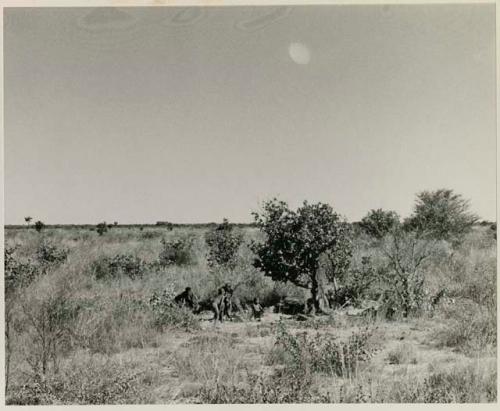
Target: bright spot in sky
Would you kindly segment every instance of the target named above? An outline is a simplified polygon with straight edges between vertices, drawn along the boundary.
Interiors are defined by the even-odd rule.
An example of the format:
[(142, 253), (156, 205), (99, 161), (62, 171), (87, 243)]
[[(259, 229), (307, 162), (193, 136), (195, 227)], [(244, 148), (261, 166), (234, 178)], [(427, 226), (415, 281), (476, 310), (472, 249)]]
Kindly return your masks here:
[(289, 54), (291, 58), (295, 63), (304, 65), (310, 63), (310, 53), (309, 49), (305, 44), (301, 43), (291, 43), (288, 48)]

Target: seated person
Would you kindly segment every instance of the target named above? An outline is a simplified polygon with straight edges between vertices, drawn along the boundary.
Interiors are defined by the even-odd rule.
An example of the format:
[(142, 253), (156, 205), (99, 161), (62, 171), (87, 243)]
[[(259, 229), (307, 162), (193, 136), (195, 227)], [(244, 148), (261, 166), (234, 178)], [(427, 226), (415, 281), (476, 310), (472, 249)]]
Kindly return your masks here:
[(193, 310), (197, 309), (197, 302), (193, 292), (192, 293), (191, 287), (186, 287), (186, 288), (181, 294), (177, 295), (174, 299), (175, 303), (179, 305), (180, 306), (186, 306)]
[(261, 306), (258, 298), (254, 298), (254, 299), (251, 305), (252, 313), (252, 317), (260, 321), (263, 314), (263, 307)]

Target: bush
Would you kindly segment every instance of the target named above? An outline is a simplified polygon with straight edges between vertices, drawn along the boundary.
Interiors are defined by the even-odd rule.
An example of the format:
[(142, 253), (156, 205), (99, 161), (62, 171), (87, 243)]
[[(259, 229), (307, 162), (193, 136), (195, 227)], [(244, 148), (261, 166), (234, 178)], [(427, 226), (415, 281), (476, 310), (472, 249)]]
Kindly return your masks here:
[(174, 302), (175, 294), (172, 286), (160, 292), (158, 290), (152, 294), (149, 300), (149, 304), (154, 316), (154, 324), (157, 329), (162, 330), (168, 327), (174, 327), (188, 330), (199, 329), (200, 327), (199, 321), (190, 309), (186, 307), (180, 307)]
[(359, 225), (367, 234), (375, 238), (379, 239), (383, 237), (390, 232), (400, 224), (399, 216), (396, 212), (392, 211), (385, 211), (381, 209), (371, 210), (361, 221)]
[(125, 275), (132, 279), (142, 278), (148, 268), (148, 264), (143, 260), (136, 256), (129, 254), (118, 254), (112, 257), (103, 256), (93, 262), (91, 268), (93, 274), (97, 280), (112, 278), (115, 278), (121, 275)]
[(35, 224), (35, 228), (37, 232), (41, 232), (41, 231), (45, 226), (45, 224), (41, 221), (36, 221)]
[(159, 255), (159, 262), (162, 267), (173, 265), (188, 265), (193, 262), (193, 258), (191, 250), (194, 240), (192, 236), (187, 236), (182, 238), (172, 240), (162, 239), (161, 242), (162, 248)]
[(101, 236), (108, 231), (108, 226), (106, 222), (102, 222), (96, 225), (96, 229), (97, 233)]
[(37, 290), (30, 290), (30, 298), (26, 297), (21, 304), (22, 311), (23, 327), (27, 337), (25, 346), (23, 347), (26, 351), (25, 358), (34, 374), (46, 375), (51, 370), (57, 373), (60, 357), (68, 352), (71, 347), (72, 330), (80, 308), (72, 299), (62, 285), (47, 294), (41, 293)]
[(41, 272), (38, 266), (31, 260), (23, 261), (15, 256), (16, 247), (8, 247), (6, 246), (4, 250), (5, 288), (6, 297), (12, 292), (20, 288), (28, 286)]
[(224, 219), (223, 222), (207, 232), (205, 236), (205, 240), (208, 247), (208, 263), (209, 267), (222, 266), (234, 269), (236, 265), (236, 259), (238, 251), (243, 239), (240, 233), (234, 233), (233, 228), (229, 223), (227, 219)]
[(388, 306), (392, 312), (400, 312), (403, 317), (419, 313), (424, 304), (425, 298), (424, 278), (425, 266), (430, 259), (438, 250), (436, 242), (420, 238), (415, 232), (408, 233), (402, 230), (396, 230), (386, 237), (382, 249), (385, 259), (384, 264), (376, 270), (384, 288), (381, 302)]
[(42, 242), (39, 246), (36, 251), (36, 258), (41, 264), (45, 264), (49, 265), (54, 266), (64, 263), (67, 259), (68, 253), (69, 255), (69, 250), (65, 248), (60, 248), (52, 244), (46, 242)]

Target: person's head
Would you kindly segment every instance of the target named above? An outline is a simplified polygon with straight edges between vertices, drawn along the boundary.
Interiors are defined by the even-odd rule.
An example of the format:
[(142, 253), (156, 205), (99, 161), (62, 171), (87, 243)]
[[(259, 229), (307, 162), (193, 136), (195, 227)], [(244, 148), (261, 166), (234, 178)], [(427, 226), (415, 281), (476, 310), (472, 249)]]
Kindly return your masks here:
[(233, 290), (232, 290), (231, 286), (227, 283), (223, 286), (224, 291), (229, 294), (231, 294)]
[(223, 287), (218, 289), (218, 293), (219, 295), (223, 295), (225, 292), (224, 288)]
[(255, 305), (256, 304), (259, 304), (259, 298), (257, 297), (255, 297), (253, 301)]

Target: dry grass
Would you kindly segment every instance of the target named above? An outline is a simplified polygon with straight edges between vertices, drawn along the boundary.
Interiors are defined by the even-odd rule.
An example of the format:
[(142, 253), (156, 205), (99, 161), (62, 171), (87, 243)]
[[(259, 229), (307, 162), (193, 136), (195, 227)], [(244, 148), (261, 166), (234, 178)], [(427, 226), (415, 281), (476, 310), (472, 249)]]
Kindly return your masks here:
[[(208, 270), (203, 229), (178, 229), (148, 228), (144, 230), (117, 227), (100, 237), (95, 231), (79, 229), (47, 229), (40, 234), (32, 230), (6, 230), (6, 246), (19, 245), (15, 255), (22, 260), (33, 258), (42, 241), (70, 250), (67, 260), (38, 279), (14, 299), (11, 335), (11, 362), (7, 398), (10, 403), (50, 404), (137, 403), (173, 403), (366, 402), (496, 402), (496, 242), (478, 230), (458, 249), (451, 251), (443, 244), (443, 252), (432, 260), (425, 274), (429, 294), (446, 287), (448, 299), (435, 307), (434, 311), (401, 322), (352, 318), (343, 311), (301, 323), (285, 315), (282, 321), (290, 335), (304, 335), (299, 352), (278, 347), (280, 315), (267, 312), (261, 322), (229, 322), (215, 328), (213, 323), (200, 318), (199, 329), (180, 329), (169, 323), (159, 329), (155, 324), (155, 314), (147, 303), (151, 295), (166, 288), (181, 292), (188, 284), (201, 299), (210, 297), (223, 282), (244, 282), (237, 291), (243, 300), (257, 295), (263, 301), (273, 301), (277, 295), (302, 296), (303, 291), (290, 286), (276, 285), (251, 267), (252, 256), (247, 246), (240, 249), (237, 268), (233, 270)], [(56, 369), (51, 366), (43, 378), (30, 364), (40, 345), (35, 327), (29, 320), (54, 295), (60, 295), (62, 300), (75, 309), (75, 320), (68, 322), (67, 333), (49, 335), (55, 342)], [(91, 265), (103, 256), (112, 257), (119, 254), (133, 256), (147, 263), (142, 278), (132, 278), (125, 273), (103, 280), (95, 279)], [(186, 235), (194, 236), (191, 265), (158, 267), (153, 264), (161, 251), (161, 238), (173, 239)], [(366, 325), (373, 331), (369, 339), (370, 356), (352, 362), (353, 368), (346, 372), (336, 366), (346, 359), (342, 344)], [(376, 261), (381, 251), (359, 238), (355, 258), (368, 254)], [(244, 230), (245, 242), (259, 235), (255, 230)]]

